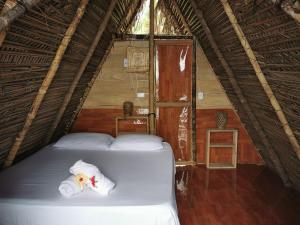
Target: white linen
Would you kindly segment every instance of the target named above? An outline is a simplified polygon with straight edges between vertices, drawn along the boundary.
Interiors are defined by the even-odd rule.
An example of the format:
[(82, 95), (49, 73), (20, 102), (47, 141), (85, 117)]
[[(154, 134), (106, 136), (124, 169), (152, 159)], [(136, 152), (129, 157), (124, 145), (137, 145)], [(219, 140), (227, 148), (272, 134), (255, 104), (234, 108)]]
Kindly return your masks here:
[[(179, 225), (174, 192), (174, 164), (172, 151), (170, 146), (164, 143), (164, 150), (151, 152), (125, 151), (95, 151), (79, 150), (73, 151), (65, 150), (55, 150), (51, 147), (47, 147), (12, 167), (0, 173), (0, 225), (63, 225), (67, 224), (80, 225)], [(106, 175), (114, 180), (117, 185), (108, 196), (102, 196), (89, 190), (68, 199), (61, 196), (57, 189), (61, 181), (68, 176), (68, 170), (78, 158), (93, 164)]]
[(77, 160), (71, 168), (70, 166), (69, 172), (73, 174), (74, 175), (83, 174), (89, 177), (91, 177), (95, 175), (95, 174), (100, 172), (98, 168), (96, 166), (89, 163), (84, 162), (81, 160)]
[(106, 134), (102, 133), (97, 133), (83, 132), (81, 133), (72, 133), (65, 135), (58, 140), (53, 146), (57, 148), (73, 150), (81, 150), (85, 149), (94, 150), (109, 150), (111, 144), (114, 139), (111, 135)]
[(82, 191), (80, 186), (76, 183), (74, 174), (68, 178), (66, 180), (62, 181), (58, 188), (61, 194), (65, 197), (69, 198), (81, 192)]
[(116, 137), (114, 141), (112, 143), (110, 147), (111, 150), (122, 150), (129, 151), (127, 150), (134, 151), (132, 150), (141, 151), (146, 151), (159, 150), (163, 149), (162, 138), (158, 136), (149, 134), (124, 134)]
[(83, 160), (78, 160), (69, 170), (71, 174), (78, 175), (82, 174), (88, 177), (89, 181), (87, 182), (87, 186), (96, 192), (103, 195), (108, 195), (110, 191), (114, 188), (115, 184), (109, 179), (102, 174), (96, 166), (82, 161)]

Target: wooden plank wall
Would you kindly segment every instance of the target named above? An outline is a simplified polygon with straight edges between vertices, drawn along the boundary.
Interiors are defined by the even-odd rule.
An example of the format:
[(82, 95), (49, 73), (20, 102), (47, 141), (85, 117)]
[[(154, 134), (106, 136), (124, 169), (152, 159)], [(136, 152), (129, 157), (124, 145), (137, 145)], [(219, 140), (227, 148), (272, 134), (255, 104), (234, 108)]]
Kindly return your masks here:
[[(148, 47), (148, 41), (120, 41), (115, 43), (114, 47), (103, 66), (103, 68), (92, 89), (72, 129), (73, 132), (87, 131), (92, 132), (103, 132), (115, 135), (115, 117), (122, 115), (122, 103), (127, 100), (132, 101), (135, 106), (135, 115), (139, 115), (139, 109), (148, 108), (148, 89), (147, 72), (137, 73), (128, 73), (123, 65), (123, 61), (126, 56), (126, 51), (128, 46), (135, 47)], [(206, 142), (205, 133), (207, 128), (212, 128), (216, 127), (215, 120), (217, 110), (227, 111), (228, 115), (228, 128), (236, 128), (239, 130), (238, 149), (238, 163), (250, 163), (259, 164), (263, 162), (257, 153), (253, 144), (246, 131), (240, 121), (218, 80), (200, 46), (197, 46), (197, 92), (204, 92), (204, 100), (197, 99), (197, 163), (204, 163), (205, 146)], [(223, 161), (229, 159), (229, 155), (226, 149), (213, 150), (212, 161)], [(126, 127), (132, 131), (144, 131), (145, 127), (142, 125), (131, 124)], [(145, 93), (145, 98), (136, 98), (136, 92), (141, 92)], [(224, 142), (224, 138), (217, 137), (215, 141), (220, 141)], [(231, 138), (227, 137), (228, 141)]]
[[(257, 153), (255, 148), (245, 129), (242, 125), (240, 120), (236, 113), (231, 109), (197, 109), (197, 115), (196, 113), (197, 123), (197, 142), (197, 160), (200, 164), (205, 162), (206, 130), (208, 128), (216, 128), (216, 124), (215, 120), (216, 116), (216, 112), (220, 110), (224, 111), (228, 113), (228, 119), (227, 128), (234, 128), (238, 129), (238, 163), (251, 163), (258, 164), (263, 162)], [(230, 162), (230, 154), (229, 149), (212, 149), (211, 158), (212, 162)], [(212, 142), (217, 143), (230, 143), (231, 136), (218, 135), (217, 137), (212, 137)]]
[[(72, 132), (94, 132), (107, 133), (113, 136), (117, 135), (116, 134), (115, 122), (115, 118), (123, 115), (123, 109), (105, 109), (83, 109), (80, 113), (72, 128)], [(130, 120), (123, 123), (123, 120), (121, 125), (120, 123), (119, 131), (136, 132), (145, 132), (147, 129), (145, 122), (140, 120), (139, 121), (135, 120)], [(136, 108), (134, 114), (135, 115), (141, 115), (137, 113), (137, 108)]]

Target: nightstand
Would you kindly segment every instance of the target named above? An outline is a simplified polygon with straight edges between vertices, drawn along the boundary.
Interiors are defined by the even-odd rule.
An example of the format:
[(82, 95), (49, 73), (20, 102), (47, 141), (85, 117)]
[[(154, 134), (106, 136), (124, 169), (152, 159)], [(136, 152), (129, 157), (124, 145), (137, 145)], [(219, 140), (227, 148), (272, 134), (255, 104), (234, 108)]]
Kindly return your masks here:
[(116, 136), (117, 136), (122, 133), (149, 133), (149, 120), (147, 116), (125, 116), (127, 117), (121, 116), (123, 117), (117, 117), (115, 118), (116, 128)]
[[(220, 169), (225, 168), (229, 169), (232, 168), (236, 168), (237, 160), (237, 150), (238, 134), (238, 130), (236, 129), (207, 129), (206, 136), (206, 167), (209, 169)], [(230, 163), (226, 162), (222, 163), (211, 163), (210, 160), (211, 152), (211, 148), (231, 148), (231, 161)], [(230, 143), (211, 143), (211, 135), (215, 133), (218, 134), (227, 133), (231, 133), (232, 135), (232, 142)], [(222, 151), (222, 149), (219, 150)]]

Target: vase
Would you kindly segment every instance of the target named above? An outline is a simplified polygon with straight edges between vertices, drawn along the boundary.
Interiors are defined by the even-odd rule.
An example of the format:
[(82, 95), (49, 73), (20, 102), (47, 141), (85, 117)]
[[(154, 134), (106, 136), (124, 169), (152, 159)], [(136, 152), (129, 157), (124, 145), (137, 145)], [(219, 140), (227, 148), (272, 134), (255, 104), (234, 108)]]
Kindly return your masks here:
[(132, 102), (128, 101), (125, 101), (123, 104), (123, 112), (125, 117), (130, 116), (134, 115), (133, 114), (133, 110), (134, 106)]

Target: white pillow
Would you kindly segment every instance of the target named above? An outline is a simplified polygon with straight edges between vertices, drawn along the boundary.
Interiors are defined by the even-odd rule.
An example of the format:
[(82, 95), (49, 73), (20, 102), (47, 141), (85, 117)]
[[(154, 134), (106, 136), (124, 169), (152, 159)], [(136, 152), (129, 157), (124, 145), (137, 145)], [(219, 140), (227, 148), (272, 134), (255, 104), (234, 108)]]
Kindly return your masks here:
[(112, 144), (111, 143), (110, 149), (113, 150), (132, 150), (141, 151), (158, 150), (163, 148), (162, 142), (162, 138), (154, 135), (144, 134), (126, 134), (118, 136), (117, 136)]
[(109, 150), (109, 148), (111, 144), (114, 139), (111, 135), (100, 133), (73, 133), (63, 136), (52, 146), (65, 149), (76, 150)]

